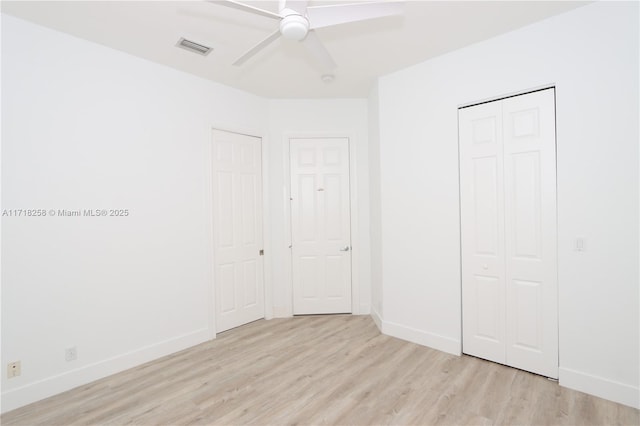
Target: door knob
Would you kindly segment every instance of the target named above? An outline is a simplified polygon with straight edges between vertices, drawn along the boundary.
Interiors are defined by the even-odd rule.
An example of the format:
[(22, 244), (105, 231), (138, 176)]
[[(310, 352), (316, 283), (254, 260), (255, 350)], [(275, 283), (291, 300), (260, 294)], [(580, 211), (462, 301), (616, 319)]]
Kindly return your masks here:
[(350, 245), (349, 247), (348, 245), (340, 249), (340, 251), (344, 251), (345, 252), (350, 250)]

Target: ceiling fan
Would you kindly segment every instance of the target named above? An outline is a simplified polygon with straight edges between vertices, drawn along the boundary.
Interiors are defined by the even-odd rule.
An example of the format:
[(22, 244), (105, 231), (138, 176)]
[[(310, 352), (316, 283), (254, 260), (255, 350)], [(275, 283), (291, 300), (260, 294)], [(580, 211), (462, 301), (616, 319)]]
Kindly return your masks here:
[(308, 0), (279, 0), (279, 14), (232, 0), (208, 0), (209, 2), (218, 4), (274, 19), (279, 21), (279, 28), (273, 33), (250, 49), (234, 62), (233, 65), (240, 66), (281, 36), (287, 39), (299, 41), (304, 45), (324, 71), (330, 71), (335, 68), (336, 64), (329, 53), (315, 33), (315, 29), (347, 23), (403, 14), (403, 3), (398, 1), (376, 1), (346, 4), (341, 4), (318, 6), (308, 6)]

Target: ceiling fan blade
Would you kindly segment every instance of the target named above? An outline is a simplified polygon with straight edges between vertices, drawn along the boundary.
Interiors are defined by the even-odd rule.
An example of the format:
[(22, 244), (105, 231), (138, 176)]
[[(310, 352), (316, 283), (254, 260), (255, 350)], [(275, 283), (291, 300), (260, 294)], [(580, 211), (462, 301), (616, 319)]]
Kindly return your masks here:
[(404, 2), (368, 2), (336, 5), (314, 6), (307, 8), (307, 14), (310, 24), (310, 28), (319, 28), (382, 17), (398, 15), (403, 14)]
[(308, 1), (306, 0), (285, 0), (284, 3), (284, 8), (286, 9), (290, 9), (294, 11), (303, 16), (306, 14)]
[(265, 10), (244, 4), (236, 1), (230, 0), (205, 0), (211, 3), (229, 7), (251, 13), (256, 14), (267, 17), (280, 20), (283, 17), (278, 14)]
[(336, 68), (336, 64), (327, 50), (314, 31), (310, 30), (302, 43), (312, 55), (314, 59), (322, 69), (323, 72), (329, 72)]
[(256, 54), (261, 50), (280, 37), (281, 34), (279, 30), (277, 30), (266, 38), (253, 47), (249, 50), (233, 63), (234, 66), (240, 66)]

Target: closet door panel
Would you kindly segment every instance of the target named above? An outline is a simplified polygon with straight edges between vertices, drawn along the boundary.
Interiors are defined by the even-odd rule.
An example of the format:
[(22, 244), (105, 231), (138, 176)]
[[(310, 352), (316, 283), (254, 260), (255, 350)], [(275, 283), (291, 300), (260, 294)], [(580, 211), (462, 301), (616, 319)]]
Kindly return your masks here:
[(503, 193), (502, 118), (501, 103), (491, 103), (467, 109), (460, 110), (460, 133), (462, 254), (463, 262), (462, 274), (463, 320), (463, 351), (469, 354), (500, 363), (505, 363), (505, 289)]
[(554, 89), (549, 89), (503, 100), (505, 201), (506, 302), (507, 309), (506, 350), (509, 365), (554, 378), (558, 376), (557, 254), (556, 163)]

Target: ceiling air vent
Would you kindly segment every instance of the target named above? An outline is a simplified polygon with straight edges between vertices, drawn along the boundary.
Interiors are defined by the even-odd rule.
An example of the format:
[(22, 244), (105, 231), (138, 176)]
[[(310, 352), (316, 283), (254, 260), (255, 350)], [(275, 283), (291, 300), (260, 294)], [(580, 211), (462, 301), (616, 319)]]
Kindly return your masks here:
[(205, 56), (210, 53), (214, 49), (184, 38), (180, 38), (176, 46), (198, 54)]

